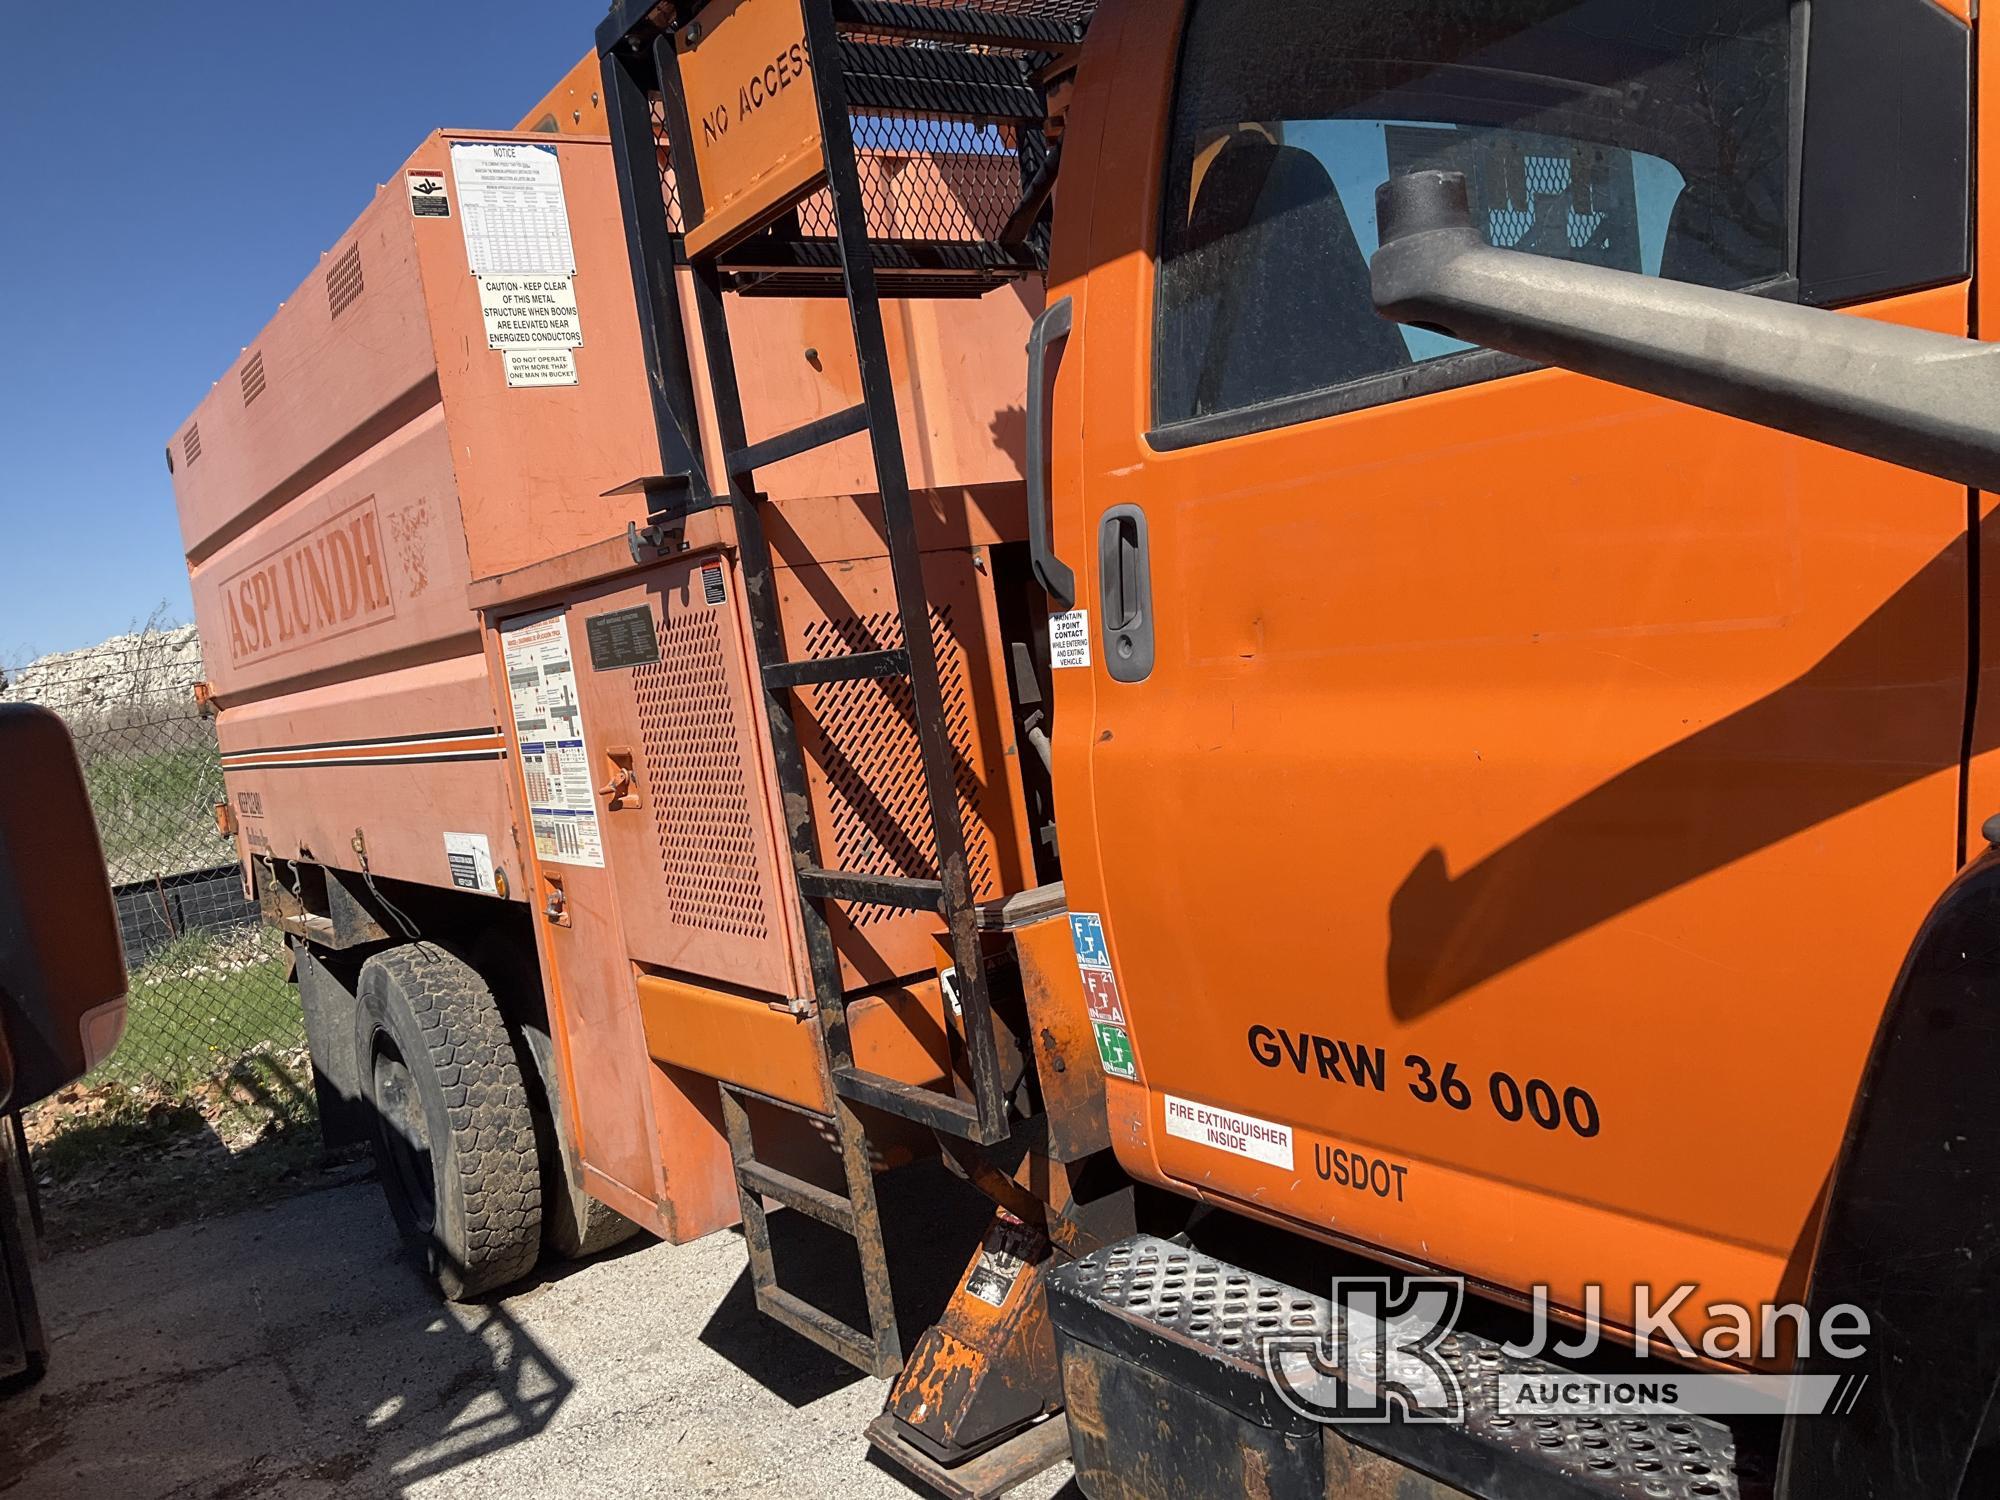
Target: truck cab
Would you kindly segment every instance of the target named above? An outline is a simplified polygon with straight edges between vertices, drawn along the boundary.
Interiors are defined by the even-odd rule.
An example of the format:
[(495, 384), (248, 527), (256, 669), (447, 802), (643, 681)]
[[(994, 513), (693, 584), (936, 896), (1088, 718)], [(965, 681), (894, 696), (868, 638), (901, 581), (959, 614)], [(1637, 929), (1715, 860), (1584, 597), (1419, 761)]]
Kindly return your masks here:
[[(1066, 879), (1120, 1163), (1137, 1178), (1385, 1264), (1464, 1277), (1470, 1295), (1552, 1312), (1708, 1369), (1790, 1369), (1798, 1350), (1707, 1335), (1724, 1305), (1761, 1308), (1807, 1297), (1864, 1074), (1919, 933), (1993, 807), (1978, 574), (1983, 495), (1963, 485), (1383, 319), (1370, 297), (1380, 187), (1427, 169), (1463, 174), (1473, 223), (1490, 245), (1964, 337), (1982, 322), (1973, 219), (1975, 33), (1965, 8), (1919, 0), (1809, 7), (1766, 0), (1677, 5), (1289, 7), (1267, 0), (1111, 3), (1095, 16), (1068, 122), (1049, 291), (1071, 330), (1051, 359), (1051, 574), (1076, 580), (1056, 630), (1056, 790)], [(1096, 1444), (1071, 1402), (1086, 1489), (1116, 1494), (1117, 1434)], [(1677, 1287), (1690, 1287), (1673, 1346), (1646, 1316)]]

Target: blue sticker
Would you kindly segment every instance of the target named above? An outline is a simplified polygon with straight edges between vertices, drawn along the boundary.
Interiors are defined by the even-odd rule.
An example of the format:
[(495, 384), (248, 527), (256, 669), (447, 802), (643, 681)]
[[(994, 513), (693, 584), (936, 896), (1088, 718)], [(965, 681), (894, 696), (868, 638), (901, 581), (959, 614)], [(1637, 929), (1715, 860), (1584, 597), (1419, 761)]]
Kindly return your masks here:
[(1074, 945), (1080, 967), (1106, 969), (1111, 967), (1103, 923), (1099, 915), (1087, 913), (1071, 913), (1070, 918)]

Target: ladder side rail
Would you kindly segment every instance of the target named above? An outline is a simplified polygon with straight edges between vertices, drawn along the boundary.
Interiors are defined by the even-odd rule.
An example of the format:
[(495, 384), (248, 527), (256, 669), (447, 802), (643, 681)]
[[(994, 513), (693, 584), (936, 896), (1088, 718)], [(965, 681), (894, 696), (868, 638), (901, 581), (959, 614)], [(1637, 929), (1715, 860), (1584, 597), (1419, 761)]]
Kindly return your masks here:
[[(755, 658), (759, 667), (787, 660), (769, 545), (749, 471), (735, 470), (724, 476), (735, 532)], [(717, 436), (725, 452), (740, 452), (748, 446), (739, 377), (734, 358), (718, 256), (690, 257), (697, 320), (708, 371)], [(818, 865), (818, 852), (807, 774), (787, 689), (773, 682), (760, 670), (757, 674), (763, 698), (787, 841), (795, 873)], [(821, 904), (801, 891), (798, 898), (802, 937), (819, 1018), (834, 1058), (851, 1058), (837, 953), (829, 920)], [(670, 136), (687, 128), (685, 100), (672, 33), (664, 30), (654, 40), (654, 57)], [(698, 222), (705, 212), (703, 192), (691, 151), (686, 165), (676, 165), (685, 222)]]
[[(1005, 1137), (1005, 1107), (994, 1022), (986, 984), (938, 669), (885, 331), (871, 253), (832, 0), (801, 0), (839, 254), (846, 285), (863, 398), (870, 410), (870, 439), (896, 598), (911, 668), (910, 683), (937, 861), (963, 1013), (960, 1031), (971, 1067), (980, 1135), (988, 1142)], [(836, 1056), (851, 1070), (851, 1054), (844, 1046)]]
[(675, 267), (676, 258), (659, 177), (658, 155), (644, 81), (634, 73), (637, 60), (631, 47), (623, 42), (602, 54), (601, 69), (632, 277), (639, 303), (641, 340), (664, 475), (686, 475), (694, 501), (704, 505), (713, 497), (700, 451), (699, 424), (692, 398), (694, 388)]

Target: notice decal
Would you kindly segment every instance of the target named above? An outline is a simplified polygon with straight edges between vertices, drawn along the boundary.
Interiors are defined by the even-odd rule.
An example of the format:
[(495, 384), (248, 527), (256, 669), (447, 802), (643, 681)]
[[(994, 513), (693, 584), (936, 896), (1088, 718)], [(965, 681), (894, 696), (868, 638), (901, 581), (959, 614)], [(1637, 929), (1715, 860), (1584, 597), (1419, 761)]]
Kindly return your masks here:
[(559, 612), (512, 622), (502, 627), (502, 648), (537, 856), (548, 862), (602, 868), (605, 862), (566, 616)]
[(1186, 1100), (1170, 1094), (1163, 1096), (1165, 1127), (1170, 1136), (1290, 1170), (1294, 1165), (1293, 1136), (1289, 1127), (1231, 1111)]
[(452, 142), (451, 157), (470, 272), (476, 276), (572, 276), (577, 270), (556, 146), (536, 143)]

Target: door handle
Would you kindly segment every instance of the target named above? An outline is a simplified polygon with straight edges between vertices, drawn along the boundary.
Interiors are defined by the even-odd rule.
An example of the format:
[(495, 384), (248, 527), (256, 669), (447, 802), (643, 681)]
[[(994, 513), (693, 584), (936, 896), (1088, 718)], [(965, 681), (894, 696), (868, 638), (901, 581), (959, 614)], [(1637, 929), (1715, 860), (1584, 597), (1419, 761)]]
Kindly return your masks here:
[(1116, 682), (1137, 683), (1149, 676), (1154, 664), (1154, 620), (1150, 584), (1149, 540), (1145, 514), (1138, 506), (1127, 504), (1107, 509), (1100, 524), (1099, 543), (1100, 616), (1104, 659), (1107, 671)]
[(1028, 383), (1026, 437), (1026, 483), (1031, 569), (1053, 603), (1067, 611), (1077, 601), (1074, 571), (1056, 556), (1051, 540), (1050, 425), (1051, 345), (1067, 339), (1073, 325), (1073, 304), (1066, 296), (1047, 308), (1034, 322), (1028, 345)]

